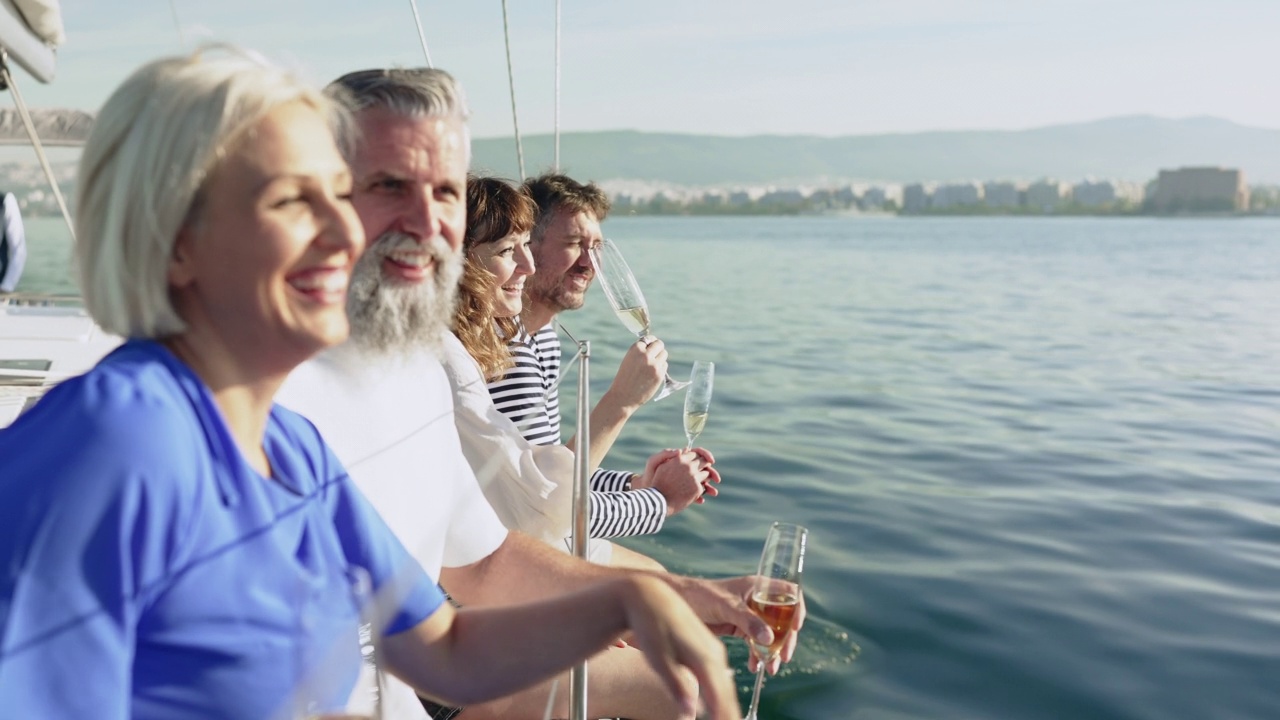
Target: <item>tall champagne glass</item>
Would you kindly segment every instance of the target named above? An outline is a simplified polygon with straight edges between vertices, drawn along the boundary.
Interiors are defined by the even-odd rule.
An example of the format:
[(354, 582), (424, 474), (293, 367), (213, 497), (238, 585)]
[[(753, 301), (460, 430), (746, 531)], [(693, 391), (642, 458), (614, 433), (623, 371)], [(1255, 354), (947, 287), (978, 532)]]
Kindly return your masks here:
[(800, 586), (808, 529), (798, 525), (775, 522), (768, 533), (760, 560), (757, 575), (748, 606), (772, 628), (774, 635), (774, 641), (768, 646), (751, 643), (754, 654), (760, 660), (749, 710), (744, 720), (758, 720), (757, 711), (766, 668), (770, 661), (779, 653), (791, 630), (792, 622), (800, 600)]
[[(383, 673), (379, 666), (380, 652), (377, 634), (381, 625), (378, 620), (371, 579), (367, 569), (353, 564), (346, 571), (353, 602), (359, 613), (357, 632), (360, 666), (354, 687), (341, 707), (320, 710), (311, 703), (307, 703), (302, 712), (294, 715), (304, 720), (382, 720)], [(338, 677), (321, 674), (310, 681), (324, 686), (337, 681)], [(346, 666), (347, 652), (341, 652), (342, 660), (334, 664)], [(351, 650), (348, 646), (343, 645), (343, 650)]]
[(684, 409), (684, 426), (687, 439), (686, 450), (692, 449), (694, 442), (704, 429), (708, 416), (713, 387), (714, 373), (714, 363), (709, 361), (695, 361), (690, 375), (689, 388), (686, 393)]
[[(612, 308), (622, 323), (642, 340), (650, 334), (650, 319), (646, 300), (633, 274), (615, 243), (605, 238), (601, 243), (589, 250), (591, 262), (601, 282), (601, 286)], [(668, 373), (665, 378), (664, 385), (652, 400), (659, 400), (687, 386), (687, 382), (674, 381)]]

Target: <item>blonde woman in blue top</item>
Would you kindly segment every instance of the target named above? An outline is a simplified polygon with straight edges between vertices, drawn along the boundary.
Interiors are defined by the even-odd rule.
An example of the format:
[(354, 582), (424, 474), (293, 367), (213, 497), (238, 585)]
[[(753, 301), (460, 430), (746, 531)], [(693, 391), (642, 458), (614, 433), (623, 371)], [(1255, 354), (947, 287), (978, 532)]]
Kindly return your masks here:
[(737, 717), (722, 648), (676, 595), (658, 580), (613, 579), (557, 600), (499, 610), (455, 612), (362, 497), (309, 421), (272, 403), (276, 390), (293, 367), (348, 336), (345, 301), (348, 278), (365, 239), (350, 202), (351, 177), (334, 141), (345, 117), (334, 104), (290, 75), (242, 51), (215, 48), (146, 65), (127, 79), (102, 108), (80, 163), (76, 254), (85, 306), (102, 328), (130, 339), (87, 374), (61, 384), (0, 435), (0, 707), (6, 715), (37, 718), (275, 718), (340, 709), (357, 673), (356, 606), (349, 579), (358, 567), (370, 577), (381, 614), (384, 657), (389, 669), (429, 696), (466, 704), (511, 692), (592, 654), (629, 627), (681, 703), (693, 702), (679, 666), (692, 670), (715, 717)]

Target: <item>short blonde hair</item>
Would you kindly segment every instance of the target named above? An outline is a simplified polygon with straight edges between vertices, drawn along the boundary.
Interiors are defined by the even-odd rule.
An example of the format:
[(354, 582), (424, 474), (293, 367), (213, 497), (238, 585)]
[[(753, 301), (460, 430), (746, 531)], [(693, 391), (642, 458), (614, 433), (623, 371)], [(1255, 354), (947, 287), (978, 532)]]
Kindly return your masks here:
[(171, 303), (167, 272), (174, 243), (183, 226), (198, 218), (202, 187), (231, 144), (278, 105), (301, 101), (328, 118), (336, 136), (344, 141), (352, 126), (345, 110), (290, 72), (275, 66), (257, 54), (226, 45), (204, 47), (189, 56), (163, 58), (144, 65), (125, 80), (101, 108), (82, 154), (79, 169), (75, 254), (80, 287), (87, 311), (104, 330), (127, 337), (162, 337), (183, 333), (187, 327)]

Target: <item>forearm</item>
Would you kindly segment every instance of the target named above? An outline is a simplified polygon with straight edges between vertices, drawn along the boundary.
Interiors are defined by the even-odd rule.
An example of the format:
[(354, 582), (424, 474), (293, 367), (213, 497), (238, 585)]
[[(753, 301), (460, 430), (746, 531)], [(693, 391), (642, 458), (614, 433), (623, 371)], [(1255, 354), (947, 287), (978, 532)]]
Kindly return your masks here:
[[(619, 402), (607, 391), (598, 404), (592, 410), (589, 416), (590, 448), (589, 461), (593, 471), (603, 463), (605, 457), (619, 436), (624, 426), (638, 408)], [(576, 435), (565, 444), (576, 451)]]
[[(693, 720), (692, 716), (683, 715), (663, 684), (636, 648), (609, 648), (592, 657), (588, 665), (588, 706), (594, 717), (621, 717), (633, 720)], [(571, 694), (569, 673), (564, 672), (519, 692), (484, 704), (466, 706), (466, 717), (472, 720), (543, 720), (550, 696), (555, 695), (551, 718), (568, 718)]]
[(590, 509), (589, 522), (589, 533), (592, 538), (612, 538), (651, 534), (657, 533), (663, 526), (667, 513), (667, 503), (661, 492), (652, 488), (622, 492), (592, 492), (589, 496)]
[(483, 560), (461, 568), (444, 568), (441, 573), (441, 584), (464, 606), (500, 606), (552, 597), (613, 577), (620, 577), (620, 571), (589, 563), (557, 550), (538, 540), (519, 532), (511, 532), (500, 547)]
[(638, 580), (614, 579), (548, 600), (501, 608), (469, 608), (458, 611), (443, 633), (432, 618), (406, 632), (388, 637), (385, 643), (387, 663), (397, 675), (422, 692), (450, 704), (469, 705), (506, 695), (531, 685), (602, 650), (627, 628), (626, 596), (645, 593)]
[(661, 580), (686, 600), (705, 622), (722, 627), (726, 620), (739, 619), (737, 611), (754, 618), (743, 601), (750, 586), (750, 578), (711, 581), (659, 572), (618, 569), (590, 563), (564, 553), (520, 532), (512, 532), (496, 551), (480, 562), (460, 568), (443, 568), (440, 582), (458, 602), (465, 606), (505, 606), (551, 598), (588, 587), (608, 579), (648, 576)]

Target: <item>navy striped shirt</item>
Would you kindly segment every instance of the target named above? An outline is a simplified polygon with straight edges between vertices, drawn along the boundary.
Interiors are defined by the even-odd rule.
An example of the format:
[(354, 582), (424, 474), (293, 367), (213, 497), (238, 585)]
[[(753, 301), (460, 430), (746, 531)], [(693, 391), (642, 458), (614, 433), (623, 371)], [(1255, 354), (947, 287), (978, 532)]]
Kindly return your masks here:
[[(496, 408), (512, 420), (529, 443), (545, 445), (560, 443), (560, 412), (557, 385), (561, 368), (561, 346), (553, 321), (531, 336), (521, 327), (509, 345), (516, 365), (502, 378), (488, 384)], [(657, 533), (662, 528), (666, 515), (666, 499), (657, 489), (624, 490), (633, 473), (606, 469), (595, 470), (590, 481), (589, 533), (592, 538), (607, 538)]]

